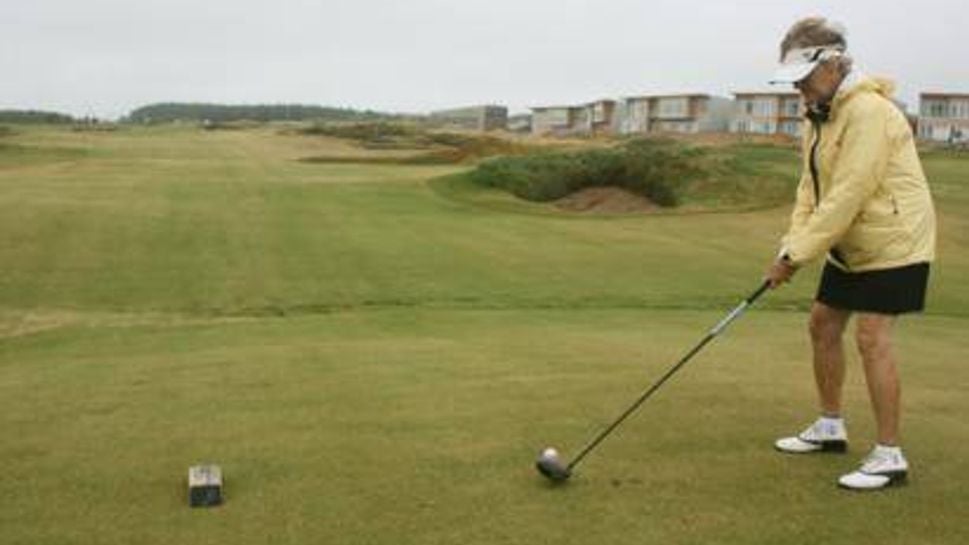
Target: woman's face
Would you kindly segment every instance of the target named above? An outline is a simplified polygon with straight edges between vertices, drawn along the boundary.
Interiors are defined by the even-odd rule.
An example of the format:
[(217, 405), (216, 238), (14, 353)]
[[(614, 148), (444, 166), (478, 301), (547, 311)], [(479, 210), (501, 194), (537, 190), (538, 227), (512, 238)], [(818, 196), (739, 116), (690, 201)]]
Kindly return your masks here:
[(805, 103), (824, 103), (830, 101), (834, 96), (843, 78), (843, 76), (836, 62), (826, 62), (819, 65), (804, 79), (794, 84), (794, 87), (801, 93)]

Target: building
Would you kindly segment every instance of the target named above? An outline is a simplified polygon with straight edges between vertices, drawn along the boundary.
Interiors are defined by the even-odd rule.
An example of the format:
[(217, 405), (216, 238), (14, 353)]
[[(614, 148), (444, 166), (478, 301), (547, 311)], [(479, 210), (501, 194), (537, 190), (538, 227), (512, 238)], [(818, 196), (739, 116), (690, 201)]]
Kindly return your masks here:
[(507, 129), (511, 132), (522, 133), (530, 133), (532, 130), (532, 114), (516, 114), (508, 117)]
[(650, 110), (650, 97), (646, 96), (640, 96), (638, 97), (625, 97), (618, 102), (617, 111), (617, 116), (619, 119), (619, 132), (622, 134), (643, 134), (649, 132)]
[(654, 102), (651, 103), (650, 122), (650, 132), (696, 133), (701, 132), (724, 132), (728, 130), (732, 106), (732, 102), (724, 98), (715, 98), (708, 95), (694, 95), (674, 95), (654, 97)]
[(925, 140), (955, 143), (969, 142), (969, 94), (945, 93), (920, 93), (920, 103), (918, 125), (918, 138)]
[(803, 116), (803, 108), (800, 94), (796, 92), (735, 92), (735, 113), (730, 125), (730, 131), (736, 133), (773, 134), (785, 134), (797, 137), (800, 133)]
[(573, 134), (575, 131), (577, 113), (580, 108), (572, 106), (544, 106), (531, 108), (532, 112), (532, 134), (540, 136), (567, 136)]
[(703, 94), (676, 94), (674, 95), (658, 95), (627, 97), (621, 100), (619, 108), (621, 118), (618, 124), (619, 130), (622, 134), (635, 134), (664, 132), (687, 133), (714, 132), (726, 132), (729, 128), (734, 104), (730, 99)]
[(431, 123), (442, 128), (478, 131), (503, 130), (507, 128), (508, 116), (508, 107), (493, 105), (480, 105), (432, 112), (429, 116)]
[(532, 134), (538, 135), (567, 136), (587, 136), (605, 134), (612, 134), (617, 131), (616, 100), (605, 99), (580, 105), (564, 106), (549, 106), (532, 108)]
[(604, 134), (614, 134), (617, 132), (616, 117), (616, 101), (607, 99), (604, 99), (584, 105), (586, 120), (586, 124), (583, 128), (583, 132), (595, 135)]
[(609, 134), (640, 134), (660, 132), (692, 133), (725, 132), (729, 130), (735, 104), (730, 99), (703, 94), (680, 94), (676, 95), (655, 95), (626, 97), (617, 101), (606, 99), (575, 106), (549, 106), (532, 108), (532, 135), (577, 136)]

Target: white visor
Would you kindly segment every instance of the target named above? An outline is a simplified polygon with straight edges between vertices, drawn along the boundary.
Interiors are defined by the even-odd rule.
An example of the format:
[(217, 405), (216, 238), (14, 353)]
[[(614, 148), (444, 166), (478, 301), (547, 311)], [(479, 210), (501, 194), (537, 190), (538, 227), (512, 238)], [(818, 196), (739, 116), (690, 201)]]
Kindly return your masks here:
[(790, 50), (786, 55), (770, 81), (771, 84), (794, 84), (809, 76), (816, 66), (824, 61), (842, 55), (843, 49), (839, 44), (795, 49)]

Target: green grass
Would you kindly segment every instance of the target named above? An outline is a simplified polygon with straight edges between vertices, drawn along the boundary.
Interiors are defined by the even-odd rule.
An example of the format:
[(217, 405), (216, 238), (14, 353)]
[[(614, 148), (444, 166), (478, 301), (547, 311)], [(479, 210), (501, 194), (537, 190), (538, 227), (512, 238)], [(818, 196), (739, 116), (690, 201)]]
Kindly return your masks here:
[[(0, 425), (0, 526), (3, 544), (88, 543), (816, 543), (965, 543), (963, 462), (969, 455), (965, 433), (969, 290), (963, 281), (969, 271), (969, 157), (932, 154), (925, 159), (940, 211), (940, 249), (927, 316), (904, 319), (899, 330), (906, 409), (903, 435), (915, 473), (909, 487), (868, 497), (836, 490), (833, 480), (861, 457), (873, 430), (858, 361), (852, 356), (846, 395), (854, 444), (848, 456), (792, 460), (772, 452), (771, 441), (812, 418), (813, 402), (804, 313), (818, 270), (803, 270), (792, 286), (770, 294), (687, 367), (588, 460), (567, 487), (549, 488), (530, 467), (538, 448), (551, 443), (570, 454), (621, 410), (757, 283), (787, 219), (788, 207), (715, 214), (668, 214), (615, 218), (573, 217), (441, 180), (462, 172), (456, 167), (365, 164), (306, 164), (300, 157), (358, 153), (341, 142), (261, 130), (215, 131), (161, 127), (96, 134), (29, 127), (3, 139), (21, 150), (0, 162)], [(188, 466), (210, 460), (225, 468), (227, 504), (215, 510), (189, 510), (184, 483)], [(796, 171), (789, 150), (751, 149), (745, 166)]]

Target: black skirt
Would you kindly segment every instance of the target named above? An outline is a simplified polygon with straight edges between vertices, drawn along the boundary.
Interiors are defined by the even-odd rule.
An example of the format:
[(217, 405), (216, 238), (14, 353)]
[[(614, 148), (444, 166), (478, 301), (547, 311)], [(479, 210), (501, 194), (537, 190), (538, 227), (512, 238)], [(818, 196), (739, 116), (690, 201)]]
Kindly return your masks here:
[(921, 263), (895, 268), (851, 273), (843, 271), (831, 263), (826, 261), (822, 274), (816, 300), (831, 307), (844, 310), (896, 315), (911, 312), (921, 312), (924, 308), (929, 272), (929, 263)]

